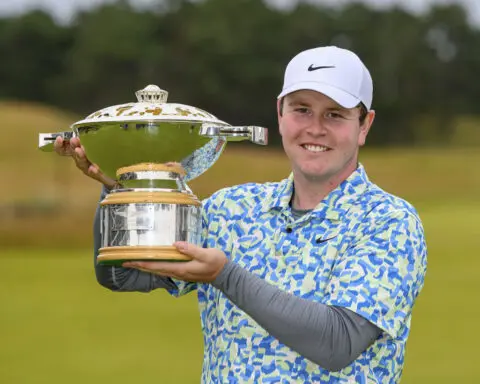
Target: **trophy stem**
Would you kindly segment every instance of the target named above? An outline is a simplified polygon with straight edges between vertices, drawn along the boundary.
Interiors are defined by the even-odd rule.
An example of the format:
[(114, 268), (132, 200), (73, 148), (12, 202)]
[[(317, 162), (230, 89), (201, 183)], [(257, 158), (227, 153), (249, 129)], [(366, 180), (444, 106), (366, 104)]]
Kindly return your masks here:
[(127, 189), (148, 188), (150, 189), (155, 188), (176, 190), (182, 192), (192, 192), (186, 184), (184, 180), (186, 173), (183, 167), (178, 163), (168, 163), (162, 164), (158, 163), (141, 163), (136, 165), (120, 168), (117, 172), (117, 177), (122, 186)]

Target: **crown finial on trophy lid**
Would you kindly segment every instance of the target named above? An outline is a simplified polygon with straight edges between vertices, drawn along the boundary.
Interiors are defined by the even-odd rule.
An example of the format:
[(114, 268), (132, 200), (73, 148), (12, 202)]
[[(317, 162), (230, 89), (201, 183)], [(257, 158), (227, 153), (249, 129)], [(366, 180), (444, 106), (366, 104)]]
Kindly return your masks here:
[(162, 103), (166, 103), (168, 96), (168, 91), (163, 90), (155, 85), (149, 85), (141, 90), (135, 92), (138, 102), (147, 102)]

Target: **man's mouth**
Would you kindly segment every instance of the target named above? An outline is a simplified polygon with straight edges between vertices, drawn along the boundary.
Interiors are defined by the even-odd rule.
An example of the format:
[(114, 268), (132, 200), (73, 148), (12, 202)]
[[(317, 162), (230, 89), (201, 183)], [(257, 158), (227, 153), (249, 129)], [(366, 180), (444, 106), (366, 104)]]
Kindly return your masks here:
[(325, 146), (319, 145), (317, 145), (305, 144), (301, 147), (310, 152), (318, 153), (321, 152), (325, 152), (332, 149)]

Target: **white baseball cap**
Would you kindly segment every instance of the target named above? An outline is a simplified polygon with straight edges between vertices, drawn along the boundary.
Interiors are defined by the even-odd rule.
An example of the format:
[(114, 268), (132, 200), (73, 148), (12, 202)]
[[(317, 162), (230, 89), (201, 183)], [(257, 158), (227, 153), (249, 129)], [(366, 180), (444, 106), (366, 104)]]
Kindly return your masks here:
[(326, 46), (307, 50), (300, 53), (293, 58), (286, 67), (283, 89), (278, 98), (281, 98), (290, 93), (300, 90), (311, 90), (319, 92), (329, 97), (345, 108), (352, 108), (362, 103), (370, 110), (373, 97), (373, 85), (370, 73), (359, 57), (349, 50), (332, 46)]

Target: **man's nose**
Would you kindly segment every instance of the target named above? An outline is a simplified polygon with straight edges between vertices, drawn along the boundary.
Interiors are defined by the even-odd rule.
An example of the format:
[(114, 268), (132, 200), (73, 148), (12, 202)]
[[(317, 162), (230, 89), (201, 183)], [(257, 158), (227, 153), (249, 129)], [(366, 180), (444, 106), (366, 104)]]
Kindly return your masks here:
[(326, 123), (322, 116), (317, 118), (313, 119), (312, 124), (307, 128), (307, 132), (312, 135), (317, 136), (325, 135), (327, 131)]

